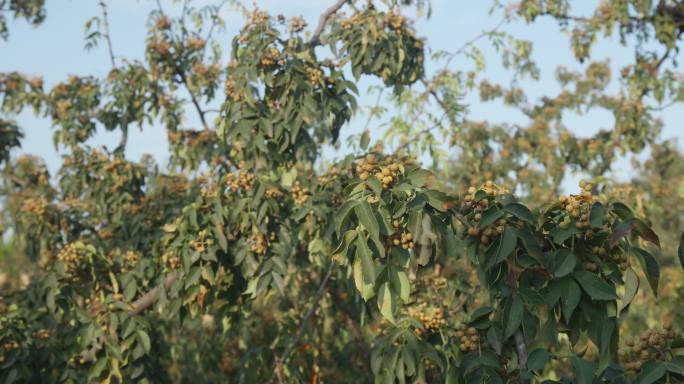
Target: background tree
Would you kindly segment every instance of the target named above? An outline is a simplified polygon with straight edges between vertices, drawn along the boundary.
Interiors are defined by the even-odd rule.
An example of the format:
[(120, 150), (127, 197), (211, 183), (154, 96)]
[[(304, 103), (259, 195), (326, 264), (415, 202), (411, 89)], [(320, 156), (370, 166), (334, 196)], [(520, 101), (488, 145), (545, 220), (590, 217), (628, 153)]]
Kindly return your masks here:
[[(429, 15), (430, 4), (423, 1), (340, 1), (332, 2), (311, 29), (301, 17), (271, 16), (266, 10), (239, 6), (247, 21), (224, 56), (213, 32), (224, 24), (219, 15), (228, 2), (198, 7), (191, 2), (163, 3), (151, 14), (144, 61), (128, 60), (113, 53), (106, 1), (99, 2), (102, 13), (87, 22), (86, 47), (104, 42), (113, 68), (105, 78), (75, 75), (47, 90), (42, 80), (17, 73), (0, 73), (2, 188), (2, 220), (12, 245), (3, 250), (0, 313), (0, 379), (6, 382), (502, 382), (680, 382), (684, 377), (681, 298), (684, 251), (681, 244), (684, 158), (675, 145), (660, 140), (658, 113), (681, 102), (681, 77), (675, 67), (683, 14), (677, 2), (601, 2), (593, 15), (575, 16), (568, 1), (528, 1), (494, 6), (502, 21), (453, 52), (433, 52), (414, 28), (413, 20)], [(533, 22), (542, 17), (553, 17), (570, 35), (571, 46), (584, 71), (557, 70), (561, 92), (531, 101), (519, 80), (539, 78), (530, 43), (504, 32), (510, 22)], [(59, 171), (52, 176), (38, 156), (11, 156), (22, 135), (12, 116), (27, 108), (54, 124), (54, 143), (66, 151)], [(136, 163), (124, 157), (131, 125), (146, 127), (162, 123), (172, 152), (169, 164), (160, 167), (149, 156)], [(616, 88), (610, 63), (592, 61), (591, 50), (600, 35), (616, 32), (635, 53), (635, 62), (621, 69)], [(519, 111), (530, 123), (518, 125), (471, 120), (463, 100), (469, 92)], [(344, 135), (344, 128), (358, 109), (360, 77), (377, 78), (378, 106), (371, 106), (367, 128), (360, 136)], [(609, 111), (615, 124), (589, 138), (576, 136), (566, 122), (567, 112)], [(498, 46), (503, 64), (512, 73), (509, 85), (489, 82), (479, 43)], [(646, 152), (651, 158), (635, 165), (639, 176), (628, 182), (606, 178), (618, 156)], [(43, 2), (0, 2), (0, 7), (37, 24), (44, 18)], [(572, 172), (587, 175), (577, 193), (559, 196), (562, 183)], [(95, 149), (89, 141), (101, 130), (119, 132), (120, 141)], [(324, 156), (325, 147), (341, 148), (345, 138), (351, 145), (340, 160)], [(387, 127), (372, 144), (371, 126)], [(188, 113), (196, 116), (200, 129), (187, 127)], [(6, 23), (0, 18), (0, 31), (7, 37)]]

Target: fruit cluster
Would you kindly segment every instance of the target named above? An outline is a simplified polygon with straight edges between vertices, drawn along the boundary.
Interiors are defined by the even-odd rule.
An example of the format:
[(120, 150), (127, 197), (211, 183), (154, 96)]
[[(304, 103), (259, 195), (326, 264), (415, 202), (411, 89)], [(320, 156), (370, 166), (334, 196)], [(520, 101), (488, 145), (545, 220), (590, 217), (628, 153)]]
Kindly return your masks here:
[(467, 327), (462, 323), (457, 326), (457, 330), (455, 334), (459, 341), (459, 349), (463, 352), (472, 351), (476, 351), (479, 346), (480, 340), (478, 332), (474, 327)]
[(405, 18), (397, 12), (390, 12), (385, 15), (384, 21), (385, 25), (396, 32), (401, 32), (403, 26), (405, 22)]
[(308, 67), (307, 69), (306, 67), (306, 74), (309, 81), (314, 86), (322, 82), (323, 77), (323, 73), (320, 69), (312, 67)]
[(274, 65), (277, 61), (279, 65), (284, 65), (284, 60), (280, 56), (280, 52), (276, 47), (269, 47), (261, 57), (260, 61), (260, 65), (264, 67), (269, 67)]
[(23, 201), (21, 208), (21, 212), (34, 214), (37, 216), (41, 217), (43, 216), (48, 205), (48, 201), (42, 197), (36, 198), (28, 198)]
[(351, 17), (340, 21), (340, 25), (343, 29), (348, 30), (349, 30), (356, 24), (357, 24), (361, 23), (363, 18), (362, 14), (358, 13), (356, 13)]
[(190, 240), (190, 245), (199, 253), (205, 252), (207, 247), (213, 245), (214, 241), (209, 235), (208, 230), (204, 229), (199, 231), (197, 238)]
[(375, 155), (369, 153), (365, 158), (360, 160), (356, 163), (355, 170), (357, 175), (360, 179), (365, 181), (372, 176), (382, 183), (383, 189), (387, 189), (393, 185), (397, 180), (399, 176), (403, 171), (403, 167), (401, 163), (395, 161), (392, 156), (388, 156), (381, 161), (379, 161)]
[(338, 172), (337, 168), (332, 168), (328, 174), (322, 175), (318, 177), (318, 182), (323, 185), (327, 185), (332, 183), (333, 182), (338, 179), (339, 175), (339, 170)]
[(310, 196), (310, 192), (309, 188), (301, 186), (301, 184), (297, 181), (295, 181), (292, 187), (291, 191), (293, 196), (294, 204), (300, 206), (306, 203)]
[(294, 33), (301, 32), (307, 25), (307, 24), (304, 19), (300, 16), (295, 16), (290, 19), (289, 26), (290, 31)]
[(265, 254), (268, 247), (268, 240), (260, 233), (254, 233), (247, 238), (247, 243), (250, 247), (250, 251), (251, 251), (259, 255)]
[(565, 195), (559, 197), (559, 202), (563, 211), (567, 214), (559, 225), (560, 228), (565, 229), (569, 227), (572, 219), (576, 221), (575, 225), (577, 229), (588, 229), (587, 237), (591, 237), (593, 234), (589, 228), (591, 227), (589, 220), (589, 212), (592, 202), (596, 200), (591, 191), (594, 185), (581, 180), (580, 185), (583, 192), (577, 195), (563, 196)]
[(2, 346), (2, 350), (6, 352), (10, 352), (19, 348), (19, 346), (18, 342), (14, 341), (8, 341), (10, 342), (5, 342)]
[(171, 47), (170, 43), (168, 41), (161, 39), (152, 39), (148, 44), (148, 49), (162, 57), (165, 57), (169, 55)]
[(38, 331), (34, 332), (32, 336), (37, 339), (43, 340), (47, 340), (50, 337), (51, 333), (49, 330), (45, 329), (39, 329)]
[[(479, 189), (472, 186), (468, 189), (468, 192), (464, 199), (466, 203), (470, 203), (473, 207), (472, 211), (469, 215), (470, 219), (475, 225), (467, 229), (467, 235), (476, 238), (484, 245), (489, 244), (495, 237), (500, 235), (504, 230), (507, 220), (502, 218), (484, 227), (480, 227), (479, 223), (482, 218), (482, 212), (490, 206), (490, 201), (493, 202), (495, 197), (511, 193), (510, 191), (493, 183), (490, 179)], [(476, 197), (477, 191), (482, 191), (487, 196), (477, 201)]]
[(675, 339), (676, 335), (671, 324), (666, 324), (662, 331), (647, 330), (641, 333), (638, 339), (625, 341), (626, 346), (620, 349), (619, 354), (619, 358), (621, 362), (630, 373), (635, 373), (639, 371), (644, 363), (648, 361), (659, 360), (663, 360), (666, 356), (666, 352), (669, 341)]
[[(489, 197), (494, 197), (507, 194), (511, 194), (509, 190), (501, 186), (497, 185), (491, 180), (487, 180), (484, 185), (479, 188), (472, 186), (470, 186), (464, 199), (466, 203), (467, 202), (476, 202), (476, 193), (481, 190)], [(476, 209), (481, 207), (480, 211), (488, 207), (489, 199), (487, 198), (483, 198), (477, 203)]]
[(175, 253), (168, 251), (170, 252), (166, 252), (162, 257), (162, 260), (164, 263), (169, 269), (173, 270), (177, 269), (181, 267), (181, 259)]
[(433, 332), (446, 325), (447, 323), (444, 317), (444, 312), (442, 308), (432, 306), (428, 307), (426, 301), (408, 308), (409, 316), (423, 323), (424, 329), (415, 329), (415, 333), (419, 336), (425, 332)]
[(236, 92), (235, 88), (235, 84), (234, 80), (230, 79), (227, 79), (224, 84), (224, 91), (227, 97), (232, 100), (234, 101), (238, 101), (240, 100), (240, 96), (239, 92)]
[(247, 191), (252, 189), (255, 181), (256, 180), (256, 176), (241, 169), (236, 175), (232, 173), (228, 173), (226, 176), (226, 181), (232, 191), (244, 190)]
[(187, 39), (186, 44), (189, 49), (194, 50), (200, 50), (204, 48), (207, 42), (203, 39), (194, 37), (190, 37), (192, 38)]
[(171, 26), (171, 22), (168, 17), (164, 16), (161, 16), (156, 20), (155, 27), (160, 30), (168, 30)]
[(266, 198), (271, 199), (275, 199), (279, 198), (283, 196), (283, 192), (276, 186), (271, 186), (265, 190), (265, 194)]
[(74, 243), (69, 243), (62, 248), (57, 255), (57, 259), (61, 261), (64, 265), (65, 274), (71, 274), (79, 269), (92, 251), (87, 246), (80, 242), (76, 242)]

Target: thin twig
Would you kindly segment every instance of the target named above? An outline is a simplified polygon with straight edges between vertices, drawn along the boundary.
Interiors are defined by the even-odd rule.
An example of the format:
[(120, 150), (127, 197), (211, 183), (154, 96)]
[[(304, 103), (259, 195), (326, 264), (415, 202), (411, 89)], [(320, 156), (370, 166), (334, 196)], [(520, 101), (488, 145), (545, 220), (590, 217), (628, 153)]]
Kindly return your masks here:
[(494, 27), (488, 30), (482, 32), (478, 35), (467, 41), (460, 47), (455, 51), (449, 55), (449, 57), (444, 65), (445, 70), (449, 66), (452, 60), (465, 51), (465, 49), (473, 45), (478, 41), (483, 38), (491, 35), (495, 33), (510, 19), (507, 13)]
[(318, 289), (314, 297), (312, 305), (307, 312), (302, 318), (297, 332), (294, 338), (293, 338), (280, 356), (276, 358), (274, 372), (271, 381), (272, 383), (276, 378), (280, 384), (283, 382), (282, 377), (282, 369), (284, 364), (286, 363), (295, 347), (303, 336), (309, 322), (309, 320), (317, 308), (321, 298), (326, 289), (329, 280), (334, 269), (335, 262), (331, 261)]
[(107, 6), (105, 0), (100, 0), (99, 2), (100, 8), (101, 6), (104, 28), (104, 37), (107, 42), (110, 59), (113, 68), (117, 67), (116, 66), (116, 62), (111, 39), (109, 24), (109, 19), (108, 15)]
[(218, 23), (218, 19), (220, 19), (219, 14), (219, 13), (221, 9), (227, 2), (227, 0), (223, 0), (219, 5), (214, 8), (214, 12), (211, 17), (212, 19), (212, 23), (210, 27), (207, 35), (205, 39), (204, 39), (207, 44), (205, 45), (204, 50), (206, 50), (206, 48), (209, 44), (210, 39), (211, 40), (213, 32), (215, 28)]
[(338, 0), (338, 1), (321, 14), (318, 25), (314, 31), (310, 40), (309, 44), (313, 47), (321, 44), (320, 37), (327, 23), (331, 16), (335, 14), (348, 0)]

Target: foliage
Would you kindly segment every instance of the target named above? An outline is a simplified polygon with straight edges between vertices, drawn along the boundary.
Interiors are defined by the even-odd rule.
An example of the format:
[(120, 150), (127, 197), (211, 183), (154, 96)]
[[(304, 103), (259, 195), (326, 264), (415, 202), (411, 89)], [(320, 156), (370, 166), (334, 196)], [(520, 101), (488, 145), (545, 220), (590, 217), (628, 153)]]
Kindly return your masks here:
[[(515, 75), (508, 87), (487, 81), (483, 57), (473, 41), (455, 52), (429, 52), (410, 21), (430, 8), (425, 2), (357, 2), (341, 0), (325, 11), (310, 36), (303, 18), (272, 17), (264, 9), (245, 9), (246, 24), (232, 42), (227, 66), (211, 32), (222, 25), (220, 5), (195, 8), (185, 3), (176, 19), (160, 7), (151, 14), (144, 61), (118, 61), (110, 50), (112, 69), (105, 78), (73, 76), (47, 90), (41, 80), (18, 73), (0, 73), (0, 143), (2, 218), (13, 244), (0, 261), (13, 266), (0, 282), (0, 379), (4, 382), (450, 382), (664, 383), (684, 380), (681, 296), (681, 244), (684, 158), (674, 145), (659, 142), (658, 108), (681, 101), (681, 76), (665, 64), (678, 47), (682, 12), (669, 2), (602, 2), (592, 17), (572, 16), (567, 1), (524, 1), (513, 7), (494, 7), (505, 14), (500, 26), (479, 35), (501, 49), (502, 64)], [(532, 59), (532, 45), (498, 28), (517, 19), (532, 23), (541, 16), (554, 17), (564, 29), (574, 24), (570, 40), (578, 62), (588, 61), (598, 34), (618, 29), (625, 45), (631, 37), (638, 39), (635, 63), (622, 69), (615, 94), (609, 62), (587, 62), (581, 72), (558, 68), (560, 94), (529, 101), (518, 78), (539, 79), (539, 71)], [(387, 120), (386, 140), (371, 146), (369, 131), (362, 133), (357, 149), (334, 161), (321, 155), (325, 145), (339, 146), (342, 130), (358, 110), (358, 81), (363, 75), (376, 79), (381, 89), (391, 88), (393, 108), (376, 108), (371, 117)], [(23, 135), (11, 118), (26, 108), (53, 122), (55, 146), (65, 151), (59, 172), (51, 177), (41, 158), (11, 155)], [(136, 163), (124, 157), (131, 123), (143, 128), (163, 124), (171, 150), (170, 163), (162, 168), (147, 156)], [(476, 92), (483, 103), (500, 100), (530, 120), (526, 127), (470, 120), (462, 100), (465, 92)], [(564, 122), (564, 112), (603, 109), (612, 113), (616, 125), (589, 138), (576, 137)], [(651, 154), (634, 180), (623, 184), (604, 177), (618, 155), (646, 150)], [(100, 38), (109, 40), (107, 4), (102, 2), (102, 19), (88, 21), (87, 48)], [(43, 2), (14, 2), (8, 8), (36, 24), (44, 17)], [(576, 194), (559, 196), (560, 185), (571, 169), (589, 175)], [(121, 140), (111, 147), (93, 148), (88, 142), (101, 129), (120, 132)], [(426, 60), (445, 65), (435, 74), (426, 73)], [(195, 113), (201, 128), (188, 128), (187, 113)], [(449, 63), (464, 54), (463, 68), (452, 70)], [(434, 160), (430, 170), (420, 165), (425, 152)], [(653, 306), (652, 298), (659, 295), (666, 305)]]

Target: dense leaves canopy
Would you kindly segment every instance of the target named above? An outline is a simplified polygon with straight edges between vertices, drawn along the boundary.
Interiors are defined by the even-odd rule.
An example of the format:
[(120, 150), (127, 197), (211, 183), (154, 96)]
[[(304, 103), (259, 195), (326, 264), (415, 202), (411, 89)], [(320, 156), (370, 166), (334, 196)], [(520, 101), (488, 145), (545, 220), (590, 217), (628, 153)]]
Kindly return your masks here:
[[(431, 51), (412, 21), (431, 14), (427, 1), (341, 1), (331, 2), (312, 30), (301, 17), (288, 18), (229, 2), (244, 13), (246, 22), (228, 47), (212, 38), (228, 2), (199, 7), (190, 1), (161, 4), (151, 14), (143, 61), (125, 60), (112, 52), (106, 1), (99, 2), (103, 14), (87, 21), (86, 47), (107, 44), (112, 68), (105, 78), (73, 75), (48, 89), (41, 79), (16, 72), (0, 73), (1, 224), (11, 245), (2, 250), (0, 282), (0, 377), (3, 382), (284, 382), (611, 383), (667, 383), (684, 381), (682, 278), (684, 263), (684, 157), (673, 143), (661, 140), (659, 112), (684, 100), (682, 77), (675, 67), (684, 17), (684, 8), (676, 1), (602, 1), (591, 16), (575, 16), (568, 0), (526, 1), (493, 7), (503, 21), (454, 52)], [(566, 32), (581, 70), (557, 69), (561, 92), (532, 101), (518, 79), (539, 79), (531, 43), (508, 34), (503, 27), (514, 22), (533, 23), (541, 17), (553, 17)], [(54, 176), (38, 156), (16, 155), (23, 132), (13, 117), (27, 109), (52, 122), (54, 144), (65, 154)], [(136, 162), (125, 157), (129, 128), (164, 127), (171, 152), (169, 164), (161, 166), (148, 156)], [(469, 94), (520, 111), (529, 124), (504, 124), (472, 120), (462, 99)], [(370, 109), (367, 127), (361, 135), (345, 135), (344, 129), (359, 110), (359, 79), (369, 77), (392, 94)], [(592, 48), (600, 36), (617, 32), (623, 45), (634, 49), (634, 60), (613, 80), (611, 63), (592, 60)], [(38, 24), (45, 18), (44, 1), (0, 1), (0, 37), (9, 38), (7, 15)], [(590, 137), (578, 137), (566, 120), (567, 114), (599, 109), (611, 113), (615, 125)], [(510, 85), (489, 81), (478, 41), (500, 48), (502, 65), (514, 74)], [(619, 182), (605, 177), (619, 155), (648, 153), (633, 181)], [(574, 193), (560, 196), (561, 184), (572, 170), (588, 176)], [(120, 141), (98, 149), (90, 139), (103, 130), (119, 132)], [(331, 147), (341, 149), (347, 138), (345, 155), (332, 161), (322, 154)], [(370, 125), (385, 126), (382, 139), (372, 145)], [(189, 113), (198, 117), (199, 129), (186, 124)], [(179, 6), (179, 17), (171, 17), (164, 7)], [(426, 61), (444, 69), (428, 74)]]

